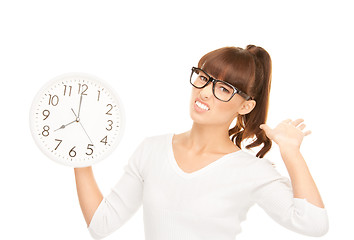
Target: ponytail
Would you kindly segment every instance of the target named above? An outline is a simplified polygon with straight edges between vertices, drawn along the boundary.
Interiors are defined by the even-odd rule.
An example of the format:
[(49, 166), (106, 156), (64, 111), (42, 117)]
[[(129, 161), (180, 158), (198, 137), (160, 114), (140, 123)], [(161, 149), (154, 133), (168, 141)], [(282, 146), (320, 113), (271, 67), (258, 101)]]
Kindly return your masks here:
[(272, 145), (272, 141), (266, 136), (265, 131), (259, 128), (260, 125), (266, 123), (269, 103), (269, 97), (271, 85), (271, 71), (272, 65), (270, 56), (263, 48), (252, 45), (247, 45), (246, 50), (253, 56), (254, 68), (254, 73), (250, 82), (247, 93), (256, 101), (256, 106), (250, 113), (243, 115), (238, 115), (235, 127), (229, 129), (229, 136), (232, 136), (231, 140), (241, 149), (241, 143), (244, 139), (256, 137), (256, 140), (245, 147), (248, 149), (259, 146), (263, 143), (263, 148), (255, 155), (261, 159), (270, 149)]

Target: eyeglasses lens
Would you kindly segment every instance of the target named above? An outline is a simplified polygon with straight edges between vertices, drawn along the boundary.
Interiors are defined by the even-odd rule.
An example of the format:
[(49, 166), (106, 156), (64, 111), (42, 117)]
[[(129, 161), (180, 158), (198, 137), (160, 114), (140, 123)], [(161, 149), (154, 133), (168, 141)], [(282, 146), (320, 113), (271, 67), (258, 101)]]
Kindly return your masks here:
[[(232, 87), (224, 83), (220, 82), (216, 82), (215, 87), (214, 95), (218, 98), (223, 101), (228, 101), (231, 97), (234, 91)], [(192, 73), (190, 81), (193, 86), (199, 88), (201, 88), (205, 86), (209, 79), (209, 78), (206, 74), (201, 71), (197, 69), (193, 71), (192, 72)]]

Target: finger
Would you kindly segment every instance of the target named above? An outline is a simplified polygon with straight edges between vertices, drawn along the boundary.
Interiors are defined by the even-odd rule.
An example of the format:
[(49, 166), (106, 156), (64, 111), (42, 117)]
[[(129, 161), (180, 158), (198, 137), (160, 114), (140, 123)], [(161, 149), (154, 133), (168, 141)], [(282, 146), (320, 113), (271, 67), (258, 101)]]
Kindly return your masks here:
[(305, 124), (301, 124), (298, 128), (301, 130), (302, 130), (307, 126)]
[(306, 136), (312, 133), (311, 130), (307, 130), (309, 131), (304, 132), (304, 136)]
[(291, 121), (291, 119), (287, 119), (281, 122), (285, 123), (290, 123)]
[(297, 119), (291, 122), (292, 125), (296, 126), (305, 120), (301, 118), (299, 119)]
[(262, 124), (261, 123), (260, 128), (266, 132), (267, 132), (272, 129), (266, 124)]

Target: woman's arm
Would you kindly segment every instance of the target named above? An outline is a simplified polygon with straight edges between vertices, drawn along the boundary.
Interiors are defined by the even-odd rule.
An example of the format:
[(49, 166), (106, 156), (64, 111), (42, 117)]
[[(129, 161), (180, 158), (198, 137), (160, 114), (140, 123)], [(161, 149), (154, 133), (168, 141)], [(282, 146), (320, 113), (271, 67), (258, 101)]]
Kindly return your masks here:
[(130, 158), (128, 162), (124, 167), (124, 172), (109, 194), (103, 197), (98, 188), (93, 176), (91, 167), (86, 169), (75, 169), (75, 174), (77, 178), (78, 193), (81, 207), (88, 225), (88, 231), (94, 239), (101, 239), (111, 234), (118, 229), (134, 215), (142, 204), (143, 200), (144, 178), (143, 173), (143, 169), (149, 156), (146, 151), (154, 146), (147, 141), (143, 139)]
[(291, 147), (281, 146), (280, 149), (281, 155), (284, 162), (288, 171), (290, 177), (293, 190), (293, 194), (295, 198), (305, 199), (309, 202), (319, 207), (324, 208), (324, 205), (321, 198), (320, 194), (312, 177), (305, 161), (302, 155), (299, 150)]
[(303, 157), (300, 152), (300, 147), (303, 137), (311, 133), (311, 131), (301, 132), (305, 128), (304, 124), (297, 126), (304, 120), (300, 119), (293, 121), (288, 119), (281, 122), (276, 128), (272, 129), (265, 124), (260, 126), (265, 132), (268, 137), (279, 145), (280, 151), (284, 162), (290, 175), (291, 181), (277, 172), (270, 161), (266, 159), (259, 161), (259, 167), (255, 169), (255, 175), (260, 177), (255, 183), (251, 196), (254, 202), (264, 209), (268, 215), (281, 225), (295, 232), (309, 236), (318, 237), (325, 235), (329, 229), (329, 224), (327, 210), (324, 206), (318, 191)]
[(310, 134), (312, 131), (301, 132), (305, 128), (305, 124), (298, 125), (305, 120), (301, 119), (291, 121), (291, 119), (287, 119), (278, 124), (276, 128), (272, 129), (265, 124), (260, 125), (260, 128), (264, 130), (268, 138), (276, 142), (279, 146), (282, 158), (287, 168), (292, 183), (294, 197), (305, 199), (309, 202), (319, 207), (324, 208), (324, 206), (320, 194), (312, 177), (305, 161), (300, 151), (300, 146), (304, 137)]
[(81, 209), (88, 227), (94, 214), (96, 210), (100, 204), (103, 199), (103, 196), (100, 191), (94, 178), (94, 177), (91, 165), (90, 167), (80, 168), (74, 168), (76, 183), (77, 192)]
[(251, 195), (252, 201), (256, 203), (275, 221), (286, 228), (295, 232), (309, 236), (318, 237), (325, 235), (329, 229), (329, 225), (328, 216), (326, 208), (319, 207), (309, 202), (305, 199), (294, 197), (294, 193), (290, 179), (288, 177), (282, 176), (268, 159), (263, 158), (258, 161), (253, 170), (254, 177)]

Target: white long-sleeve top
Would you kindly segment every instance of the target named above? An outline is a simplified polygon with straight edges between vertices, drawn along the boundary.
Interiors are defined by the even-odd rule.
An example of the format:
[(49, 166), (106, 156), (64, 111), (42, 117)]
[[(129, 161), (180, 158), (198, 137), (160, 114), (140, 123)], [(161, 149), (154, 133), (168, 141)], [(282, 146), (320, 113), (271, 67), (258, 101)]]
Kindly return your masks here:
[(191, 173), (184, 172), (178, 165), (174, 157), (172, 146), (173, 133), (169, 133), (145, 138), (133, 153), (124, 169), (124, 173), (112, 190), (102, 201), (94, 214), (88, 229), (93, 239), (100, 239), (112, 233), (119, 228), (143, 205), (143, 212), (145, 240), (235, 240), (235, 236), (241, 232), (240, 223), (246, 219), (247, 212), (254, 204), (258, 204), (271, 218), (284, 227), (298, 233), (310, 236), (321, 236), (327, 233), (329, 226), (326, 208), (321, 208), (309, 203), (306, 199), (294, 198), (290, 180), (279, 173), (268, 159), (255, 157), (250, 153), (241, 150), (227, 154), (203, 168)]

